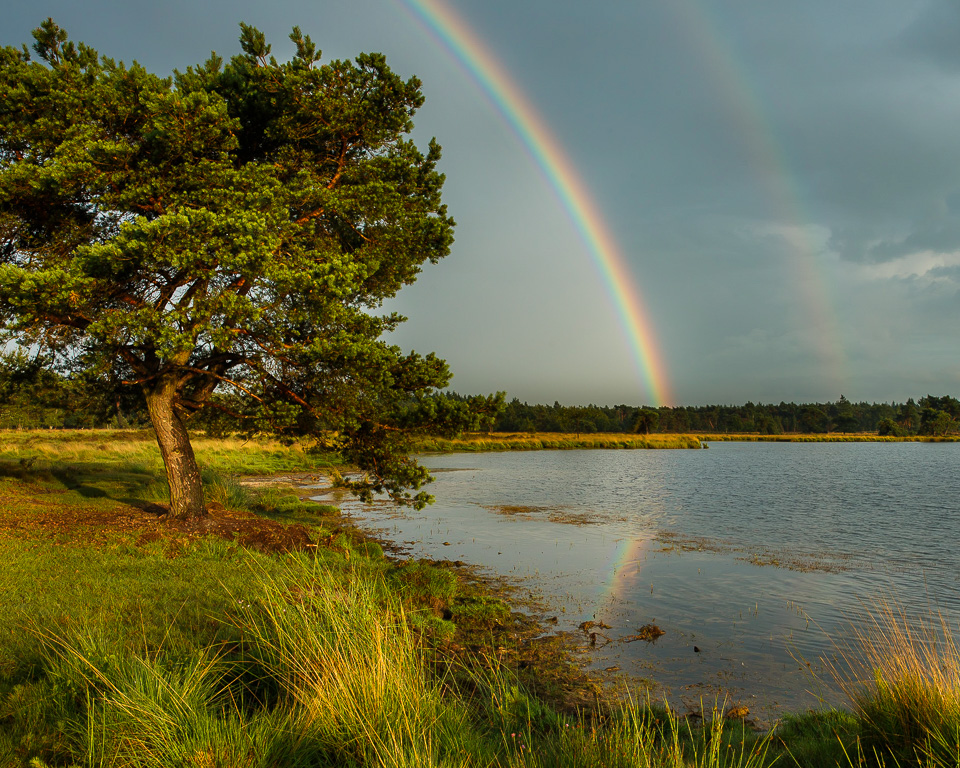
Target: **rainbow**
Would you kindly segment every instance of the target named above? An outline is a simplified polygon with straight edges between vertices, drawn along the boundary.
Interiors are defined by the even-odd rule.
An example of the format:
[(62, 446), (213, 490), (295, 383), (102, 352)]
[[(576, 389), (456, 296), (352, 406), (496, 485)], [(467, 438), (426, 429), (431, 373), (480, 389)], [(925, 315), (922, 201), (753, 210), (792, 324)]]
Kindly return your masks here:
[(831, 288), (819, 263), (822, 245), (817, 243), (816, 228), (810, 225), (814, 218), (804, 209), (801, 193), (788, 159), (779, 142), (746, 66), (737, 57), (733, 43), (725, 39), (720, 21), (713, 17), (703, 0), (674, 0), (667, 5), (688, 38), (690, 50), (701, 59), (704, 71), (713, 81), (727, 109), (729, 121), (736, 135), (741, 137), (755, 179), (766, 191), (774, 220), (786, 224), (776, 233), (790, 248), (789, 270), (805, 315), (795, 323), (807, 336), (802, 340), (820, 362), (825, 378), (824, 384), (832, 386), (837, 394), (849, 388), (850, 382), (846, 356), (831, 294)]
[(609, 583), (598, 601), (597, 611), (601, 611), (610, 607), (611, 601), (624, 595), (631, 591), (636, 592), (636, 587), (646, 556), (651, 550), (655, 540), (652, 534), (635, 538), (627, 537), (618, 542), (614, 555), (610, 561), (610, 572)]
[(647, 315), (634, 278), (615, 240), (586, 187), (566, 153), (530, 102), (482, 41), (458, 15), (442, 0), (398, 0), (471, 76), (520, 140), (550, 184), (586, 247), (612, 301), (621, 324), (625, 331), (638, 371), (654, 406), (667, 405), (672, 401), (665, 364), (657, 345), (653, 326)]

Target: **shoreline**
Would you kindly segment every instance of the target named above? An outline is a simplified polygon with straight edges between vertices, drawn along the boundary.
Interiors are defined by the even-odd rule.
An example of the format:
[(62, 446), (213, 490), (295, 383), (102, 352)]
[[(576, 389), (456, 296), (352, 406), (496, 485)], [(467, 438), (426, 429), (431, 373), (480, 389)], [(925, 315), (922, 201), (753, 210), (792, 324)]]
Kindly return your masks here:
[[(631, 630), (631, 623), (613, 619), (609, 608), (590, 617), (578, 616), (572, 625), (562, 597), (544, 590), (544, 585), (537, 577), (512, 574), (479, 562), (467, 562), (443, 557), (442, 547), (423, 547), (440, 551), (414, 553), (419, 542), (402, 542), (387, 533), (393, 516), (406, 517), (407, 512), (385, 503), (367, 507), (332, 485), (319, 486), (311, 481), (297, 487), (294, 474), (278, 478), (304, 499), (338, 507), (346, 500), (348, 508), (339, 512), (344, 523), (363, 537), (379, 544), (393, 561), (425, 562), (443, 568), (450, 568), (493, 597), (503, 600), (515, 614), (524, 616), (524, 642), (544, 642), (550, 649), (545, 658), (554, 676), (562, 666), (568, 667), (567, 681), (593, 693), (580, 699), (577, 706), (583, 709), (592, 695), (595, 705), (602, 708), (624, 701), (624, 697), (649, 696), (652, 702), (665, 703), (685, 716), (697, 716), (701, 705), (723, 704), (743, 713), (742, 720), (757, 732), (770, 730), (786, 717), (801, 716), (822, 708), (824, 704), (795, 708), (775, 703), (782, 695), (759, 694), (747, 679), (740, 680), (728, 670), (712, 668), (696, 681), (682, 684), (663, 675), (660, 661), (629, 662), (636, 667), (630, 671), (620, 667), (627, 659), (607, 658), (608, 651), (642, 639), (636, 647), (654, 646), (664, 630), (645, 617)], [(814, 571), (837, 572), (837, 565), (824, 565), (808, 557), (748, 559), (740, 549), (731, 543), (664, 533), (652, 539), (656, 556), (670, 556), (684, 552), (689, 556), (714, 555), (751, 565), (804, 573)], [(645, 626), (655, 632), (650, 638), (642, 635)], [(250, 478), (256, 484), (268, 478)], [(366, 515), (359, 508), (370, 510)]]
[(755, 433), (653, 433), (645, 435), (629, 433), (544, 433), (491, 432), (487, 433), (466, 433), (457, 438), (421, 437), (413, 442), (412, 453), (453, 453), (476, 452), (601, 449), (632, 450), (708, 449), (710, 442), (840, 443), (949, 443), (960, 442), (960, 435), (934, 436), (919, 435), (899, 436), (883, 436), (873, 433), (788, 433), (771, 435)]

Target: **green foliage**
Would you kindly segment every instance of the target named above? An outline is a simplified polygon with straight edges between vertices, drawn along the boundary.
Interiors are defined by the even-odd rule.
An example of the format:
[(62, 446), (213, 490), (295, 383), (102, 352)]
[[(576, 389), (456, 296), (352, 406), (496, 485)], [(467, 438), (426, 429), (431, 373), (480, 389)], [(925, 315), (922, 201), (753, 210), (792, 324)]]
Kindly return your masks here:
[(884, 419), (879, 422), (877, 431), (879, 436), (883, 436), (900, 437), (908, 433), (905, 428), (892, 419)]
[[(217, 57), (167, 78), (103, 57), (48, 20), (34, 33), (36, 62), (25, 48), (0, 50), (0, 320), (10, 339), (46, 350), (61, 364), (139, 386), (166, 454), (188, 461), (182, 419), (210, 407), (249, 429), (335, 432), (328, 445), (372, 473), (360, 491), (384, 491), (399, 500), (423, 504), (427, 494), (415, 494), (428, 475), (404, 454), (409, 399), (445, 385), (450, 373), (435, 355), (406, 354), (380, 339), (404, 318), (376, 313), (382, 302), (415, 280), (424, 262), (436, 262), (450, 251), (453, 223), (441, 201), (440, 147), (432, 141), (424, 154), (406, 137), (423, 99), (417, 78), (402, 80), (377, 53), (321, 64), (315, 45), (296, 28), (291, 36), (298, 53), (289, 61), (277, 62), (260, 31), (241, 23), (241, 53), (226, 63)], [(193, 470), (168, 466), (174, 496), (195, 492), (173, 481)]]
[(926, 406), (922, 412), (921, 417), (921, 422), (918, 433), (922, 435), (939, 436), (943, 436), (955, 430), (956, 424), (953, 418), (947, 412)]
[(73, 376), (64, 376), (50, 368), (52, 361), (49, 357), (27, 355), (21, 348), (5, 353), (0, 353), (0, 428), (60, 428), (121, 427), (138, 426), (148, 421), (140, 394), (90, 370), (82, 371)]
[(660, 416), (658, 412), (652, 409), (642, 408), (637, 413), (632, 430), (637, 433), (648, 434), (653, 431), (656, 431), (660, 420)]
[(743, 434), (776, 435), (798, 433), (818, 434), (879, 432), (882, 436), (907, 436), (916, 435), (942, 436), (956, 430), (956, 422), (960, 415), (960, 401), (949, 396), (937, 397), (929, 395), (919, 401), (925, 410), (921, 411), (912, 399), (901, 405), (881, 403), (852, 403), (843, 396), (835, 403), (797, 404), (793, 403), (728, 405), (684, 406), (653, 408), (627, 405), (595, 406), (530, 405), (515, 398), (504, 405), (495, 422), (494, 432), (585, 432), (593, 430), (582, 428), (589, 423), (600, 433), (652, 433)]

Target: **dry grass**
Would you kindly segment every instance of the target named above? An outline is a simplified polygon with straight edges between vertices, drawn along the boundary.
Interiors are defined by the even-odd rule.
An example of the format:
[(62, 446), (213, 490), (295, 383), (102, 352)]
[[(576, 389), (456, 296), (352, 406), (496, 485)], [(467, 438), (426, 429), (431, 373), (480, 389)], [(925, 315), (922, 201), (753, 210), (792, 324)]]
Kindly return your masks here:
[[(151, 472), (162, 471), (162, 463), (153, 430), (1, 430), (0, 435), (0, 459), (13, 459), (38, 464), (70, 464), (135, 467)], [(192, 437), (192, 444), (201, 468), (214, 469), (225, 474), (270, 474), (283, 471), (306, 471), (319, 466), (330, 466), (333, 457), (309, 455), (309, 443), (297, 442), (289, 444), (267, 437), (248, 439), (237, 437), (211, 438), (199, 435)]]
[(583, 449), (685, 449), (701, 447), (699, 439), (693, 435), (675, 434), (656, 434), (646, 435), (615, 433), (470, 433), (458, 438), (424, 437), (417, 443), (416, 449), (420, 451), (464, 452)]
[(941, 613), (913, 614), (895, 600), (879, 600), (866, 609), (856, 621), (846, 642), (839, 647), (837, 656), (828, 666), (849, 699), (860, 722), (863, 752), (883, 764), (937, 766), (960, 766), (960, 651), (951, 626)]
[(698, 433), (697, 438), (702, 441), (709, 442), (863, 442), (955, 442), (960, 441), (960, 435), (934, 436), (911, 435), (907, 436), (881, 436), (874, 432), (862, 433), (787, 433), (774, 435), (753, 433)]

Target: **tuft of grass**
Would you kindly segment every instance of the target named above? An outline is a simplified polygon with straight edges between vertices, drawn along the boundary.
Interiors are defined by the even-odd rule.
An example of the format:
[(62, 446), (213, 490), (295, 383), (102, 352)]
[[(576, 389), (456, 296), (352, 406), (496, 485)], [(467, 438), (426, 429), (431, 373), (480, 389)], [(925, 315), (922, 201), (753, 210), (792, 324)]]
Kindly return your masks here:
[(442, 682), (430, 677), (419, 637), (411, 628), (400, 602), (384, 598), (382, 587), (360, 578), (343, 585), (325, 570), (306, 567), (285, 580), (262, 579), (259, 586), (261, 599), (240, 616), (249, 656), (275, 683), (284, 704), (297, 710), (300, 726), (310, 731), (340, 763), (390, 766), (443, 764), (453, 753), (482, 750), (463, 702), (444, 696)]
[(939, 611), (924, 615), (910, 613), (895, 600), (881, 599), (867, 608), (852, 628), (850, 638), (839, 650), (837, 660), (831, 663), (830, 669), (849, 699), (860, 724), (862, 747), (857, 750), (880, 762), (887, 761), (892, 765), (960, 766), (960, 651), (951, 627)]
[(256, 502), (253, 494), (239, 483), (236, 477), (222, 474), (205, 468), (201, 473), (205, 499), (208, 504), (215, 503), (229, 509), (250, 511)]

